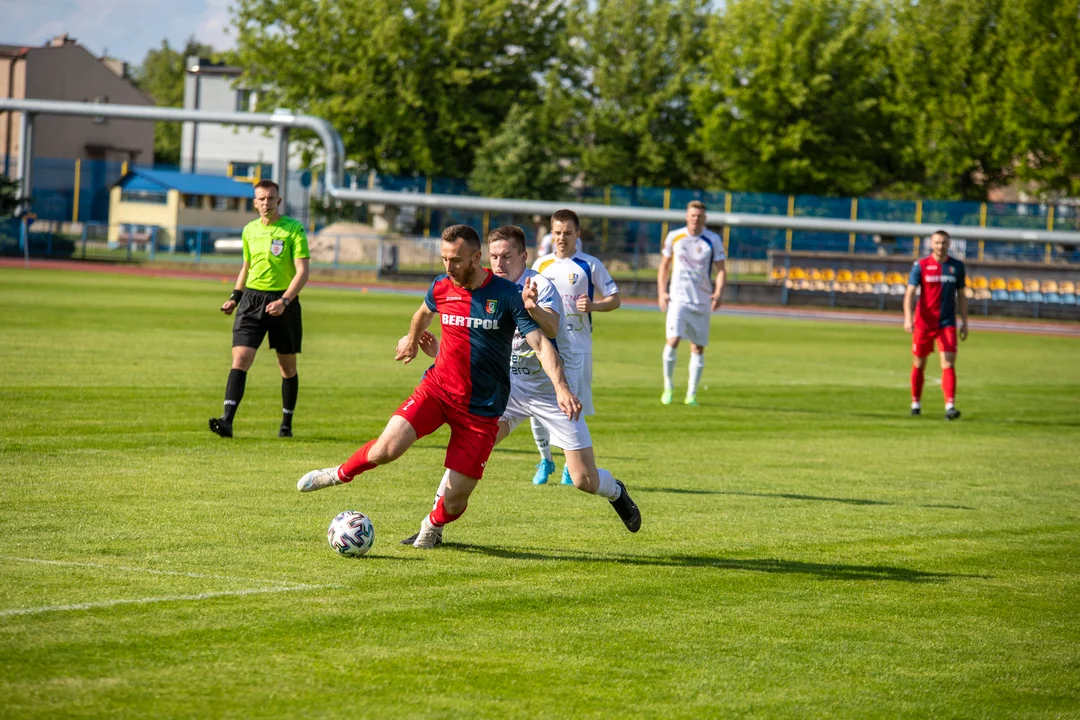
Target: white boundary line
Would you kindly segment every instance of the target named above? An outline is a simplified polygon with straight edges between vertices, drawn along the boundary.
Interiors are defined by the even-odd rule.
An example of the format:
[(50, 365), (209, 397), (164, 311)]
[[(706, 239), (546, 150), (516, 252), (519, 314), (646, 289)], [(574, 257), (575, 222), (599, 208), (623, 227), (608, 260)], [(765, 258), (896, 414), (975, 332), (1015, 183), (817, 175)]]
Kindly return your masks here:
[[(50, 560), (4, 555), (0, 555), (0, 560), (14, 561), (50, 565), (78, 567), (136, 572), (173, 576), (178, 576), (202, 579), (213, 579), (226, 581), (251, 583), (260, 581), (248, 578), (178, 571), (171, 571), (98, 563)], [(266, 581), (283, 588), (293, 587), (300, 588), (315, 587), (309, 585), (288, 581)]]
[(76, 604), (15, 609), (0, 611), (0, 617), (7, 617), (55, 612), (85, 610), (131, 604), (146, 604), (166, 602), (197, 601), (222, 597), (288, 592), (330, 588), (335, 586), (329, 585), (303, 585), (295, 584), (289, 587), (254, 588), (245, 590), (214, 592), (191, 595), (185, 595), (130, 599), (120, 599)]

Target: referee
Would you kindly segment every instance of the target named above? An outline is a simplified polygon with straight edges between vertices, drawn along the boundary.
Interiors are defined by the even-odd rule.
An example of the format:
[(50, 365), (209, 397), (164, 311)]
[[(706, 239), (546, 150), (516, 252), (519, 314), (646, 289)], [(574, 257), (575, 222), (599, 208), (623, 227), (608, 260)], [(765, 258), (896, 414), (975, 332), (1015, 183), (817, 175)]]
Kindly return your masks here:
[(270, 180), (262, 180), (254, 186), (254, 205), (260, 216), (246, 225), (242, 234), (244, 260), (231, 296), (220, 308), (227, 316), (236, 311), (233, 329), (232, 364), (226, 387), (223, 415), (209, 420), (210, 430), (222, 437), (233, 437), (233, 420), (244, 393), (248, 371), (265, 336), (269, 334), (269, 344), (276, 352), (282, 379), (283, 415), (278, 437), (292, 437), (292, 420), (298, 393), (296, 355), (301, 352), (302, 332), (301, 308), (298, 296), (309, 276), (309, 254), (306, 235), (301, 223), (279, 213), (280, 198), (278, 185)]

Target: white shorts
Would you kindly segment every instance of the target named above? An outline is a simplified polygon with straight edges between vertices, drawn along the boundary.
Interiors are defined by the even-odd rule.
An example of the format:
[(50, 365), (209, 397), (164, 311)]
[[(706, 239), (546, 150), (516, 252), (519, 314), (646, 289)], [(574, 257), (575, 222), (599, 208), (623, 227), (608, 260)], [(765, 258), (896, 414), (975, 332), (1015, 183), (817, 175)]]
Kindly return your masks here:
[(513, 383), (505, 411), (499, 421), (508, 423), (510, 432), (526, 418), (534, 417), (548, 430), (552, 444), (564, 450), (580, 450), (592, 446), (590, 433), (583, 415), (575, 421), (570, 420), (558, 406), (554, 393), (532, 394), (526, 392)]
[(569, 354), (562, 357), (566, 377), (571, 389), (580, 400), (583, 407), (582, 416), (593, 415), (594, 411), (592, 396), (592, 354)]
[(695, 311), (682, 306), (671, 304), (667, 312), (666, 321), (666, 335), (668, 339), (676, 337), (686, 339), (696, 345), (704, 347), (709, 344), (711, 316), (711, 311)]

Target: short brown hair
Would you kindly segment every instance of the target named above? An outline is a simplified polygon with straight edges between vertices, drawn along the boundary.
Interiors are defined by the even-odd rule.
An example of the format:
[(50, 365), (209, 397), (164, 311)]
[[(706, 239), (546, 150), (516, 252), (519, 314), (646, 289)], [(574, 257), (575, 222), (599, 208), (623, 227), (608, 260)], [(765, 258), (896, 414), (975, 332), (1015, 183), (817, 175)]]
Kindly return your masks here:
[(525, 234), (521, 227), (511, 225), (505, 225), (496, 228), (489, 233), (488, 240), (489, 245), (494, 242), (499, 241), (507, 241), (520, 252), (526, 252)]
[(950, 234), (946, 231), (940, 229), (931, 234), (931, 237), (938, 235), (942, 236), (946, 239), (951, 239)]
[(268, 179), (264, 179), (255, 184), (253, 189), (260, 189), (258, 188), (267, 189), (273, 189), (277, 195), (280, 195), (280, 190), (279, 186), (275, 181)]
[(472, 252), (479, 251), (481, 247), (480, 239), (477, 231), (470, 226), (462, 224), (449, 226), (442, 231), (442, 241), (448, 243), (455, 243), (460, 240), (465, 242)]
[(707, 211), (706, 205), (702, 202), (698, 200), (694, 200), (689, 202), (687, 206), (687, 210), (694, 209), (700, 209), (704, 211)]
[(574, 211), (567, 209), (560, 209), (551, 216), (552, 224), (556, 221), (567, 223), (573, 223), (576, 230), (580, 230), (580, 223), (578, 215)]

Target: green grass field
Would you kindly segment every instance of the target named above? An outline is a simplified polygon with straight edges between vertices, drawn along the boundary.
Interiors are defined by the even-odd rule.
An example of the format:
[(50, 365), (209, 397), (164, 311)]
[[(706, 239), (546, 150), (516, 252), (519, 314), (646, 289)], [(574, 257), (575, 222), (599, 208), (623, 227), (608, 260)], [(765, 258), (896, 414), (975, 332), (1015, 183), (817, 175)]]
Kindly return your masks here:
[[(216, 311), (230, 287), (221, 283), (0, 268), (0, 718), (81, 717), (492, 717), (790, 717), (1080, 717), (1080, 340), (973, 332), (958, 363), (960, 422), (943, 420), (937, 371), (928, 373), (924, 418), (908, 417), (908, 340), (900, 328), (716, 316), (699, 408), (659, 405), (662, 316), (628, 309), (598, 318), (595, 392), (599, 415), (590, 422), (599, 458), (629, 486), (645, 518), (640, 534), (629, 535), (606, 502), (567, 487), (530, 485), (536, 457), (527, 428), (497, 448), (466, 515), (447, 530), (447, 546), (426, 552), (397, 544), (419, 526), (441, 473), (446, 430), (420, 441), (403, 459), (343, 487), (301, 496), (294, 483), (306, 470), (338, 463), (379, 430), (418, 380), (421, 364), (400, 367), (391, 354), (420, 298), (313, 288), (303, 294), (306, 334), (294, 439), (279, 440), (280, 383), (270, 350), (264, 349), (252, 370), (232, 441), (211, 435), (205, 421), (219, 412), (228, 368), (231, 321)], [(378, 533), (372, 553), (358, 561), (337, 557), (326, 544), (326, 524), (345, 508), (369, 513)], [(687, 351), (682, 349), (677, 380), (685, 383)]]

